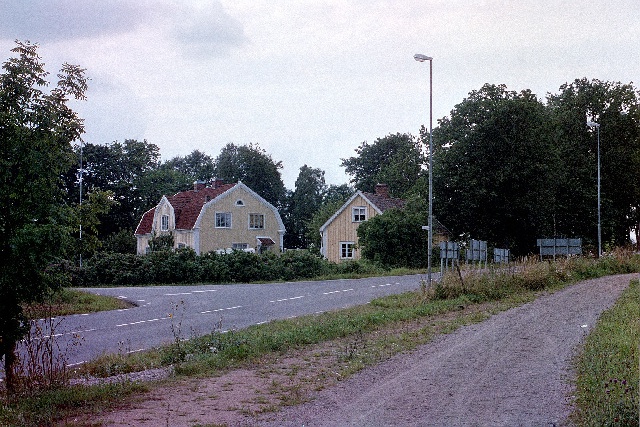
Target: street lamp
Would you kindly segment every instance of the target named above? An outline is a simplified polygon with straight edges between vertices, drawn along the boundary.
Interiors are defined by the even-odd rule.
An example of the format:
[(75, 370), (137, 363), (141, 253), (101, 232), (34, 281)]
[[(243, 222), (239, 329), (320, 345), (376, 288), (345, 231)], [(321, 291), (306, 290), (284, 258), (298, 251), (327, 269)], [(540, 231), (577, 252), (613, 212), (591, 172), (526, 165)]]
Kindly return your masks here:
[(601, 241), (601, 213), (600, 178), (600, 138), (599, 134), (600, 124), (589, 120), (586, 124), (590, 127), (595, 127), (597, 131), (597, 200), (598, 208), (597, 212), (598, 220), (597, 226), (598, 236), (598, 257), (600, 258), (602, 254)]
[(432, 155), (433, 151), (432, 136), (432, 120), (433, 116), (432, 99), (432, 68), (433, 58), (422, 54), (415, 54), (414, 59), (419, 62), (429, 61), (430, 82), (429, 97), (429, 107), (430, 111), (429, 128), (429, 168), (428, 172), (429, 180), (428, 221), (428, 243), (427, 266), (428, 284), (430, 288), (432, 283), (431, 270), (432, 243), (433, 235), (432, 206), (433, 197), (432, 192)]

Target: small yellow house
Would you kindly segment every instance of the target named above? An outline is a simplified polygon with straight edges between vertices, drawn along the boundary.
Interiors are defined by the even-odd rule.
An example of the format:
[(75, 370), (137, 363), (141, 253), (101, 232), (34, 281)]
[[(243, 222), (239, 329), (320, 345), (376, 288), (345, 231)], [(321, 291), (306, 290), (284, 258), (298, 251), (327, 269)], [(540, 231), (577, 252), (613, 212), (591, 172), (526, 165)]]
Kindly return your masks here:
[(404, 200), (389, 197), (387, 184), (377, 184), (374, 193), (358, 191), (320, 228), (321, 240), (321, 254), (330, 261), (338, 263), (343, 261), (360, 259), (361, 255), (357, 245), (358, 244), (357, 229), (361, 223), (392, 208), (402, 208), (405, 204)]
[(281, 252), (283, 248), (284, 225), (277, 209), (264, 199), (241, 182), (234, 184), (225, 184), (219, 180), (215, 180), (209, 185), (199, 181), (193, 184), (195, 189), (178, 193), (173, 196), (163, 196), (158, 205), (146, 212), (143, 216), (135, 232), (137, 243), (137, 253), (143, 255), (150, 251), (149, 243), (153, 237), (170, 233), (174, 236), (174, 248), (191, 247), (198, 255), (213, 251), (229, 251), (233, 249), (261, 252), (270, 251)]

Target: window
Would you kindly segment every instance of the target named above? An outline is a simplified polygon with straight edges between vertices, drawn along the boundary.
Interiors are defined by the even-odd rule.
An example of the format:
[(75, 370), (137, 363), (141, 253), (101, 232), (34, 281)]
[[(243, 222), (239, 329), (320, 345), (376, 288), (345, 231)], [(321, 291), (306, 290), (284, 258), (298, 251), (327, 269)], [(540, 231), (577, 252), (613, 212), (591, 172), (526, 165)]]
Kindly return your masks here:
[(162, 215), (161, 220), (161, 231), (167, 231), (169, 228), (169, 216), (167, 215)]
[(353, 255), (355, 243), (353, 242), (340, 242), (340, 258), (343, 259), (353, 259), (354, 257), (354, 253)]
[(251, 213), (250, 215), (249, 213), (249, 229), (264, 229), (264, 214)]
[(186, 244), (184, 243), (178, 243), (178, 249), (182, 249), (186, 248)]
[(241, 200), (237, 200), (236, 202), (236, 206), (244, 206), (244, 202)]
[(248, 248), (248, 244), (246, 243), (232, 243), (232, 249), (237, 250), (243, 250)]
[(355, 222), (361, 222), (366, 221), (366, 207), (355, 207), (353, 208), (352, 209), (352, 221)]
[(215, 227), (218, 228), (231, 228), (232, 222), (232, 216), (230, 212), (217, 212), (216, 215), (216, 222)]

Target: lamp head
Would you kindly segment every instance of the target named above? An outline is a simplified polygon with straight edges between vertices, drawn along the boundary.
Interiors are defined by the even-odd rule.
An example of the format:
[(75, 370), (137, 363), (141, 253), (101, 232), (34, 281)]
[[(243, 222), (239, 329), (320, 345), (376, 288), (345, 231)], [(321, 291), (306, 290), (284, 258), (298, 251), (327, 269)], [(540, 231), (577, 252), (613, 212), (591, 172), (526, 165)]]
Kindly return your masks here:
[(415, 60), (419, 62), (432, 61), (433, 58), (422, 54), (415, 54), (414, 57)]
[(588, 121), (586, 124), (588, 125), (586, 126), (598, 128), (600, 127), (600, 124), (592, 121)]

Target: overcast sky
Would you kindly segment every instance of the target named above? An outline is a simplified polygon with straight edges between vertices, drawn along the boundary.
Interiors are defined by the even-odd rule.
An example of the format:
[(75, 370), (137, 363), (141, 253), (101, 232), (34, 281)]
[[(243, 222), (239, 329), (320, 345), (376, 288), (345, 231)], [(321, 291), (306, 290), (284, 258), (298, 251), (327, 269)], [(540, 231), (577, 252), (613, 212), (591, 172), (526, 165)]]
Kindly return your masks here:
[(301, 165), (325, 169), (328, 184), (347, 183), (340, 159), (354, 156), (356, 146), (396, 132), (417, 134), (421, 125), (428, 125), (429, 64), (413, 61), (416, 52), (433, 57), (433, 82), (434, 126), (470, 93), (486, 83), (505, 84), (511, 90), (530, 89), (542, 99), (578, 77), (637, 84), (640, 73), (640, 0), (408, 0), (404, 1), (290, 0), (175, 0), (0, 0), (0, 37), (1, 61), (7, 60), (16, 39), (38, 42), (46, 67), (54, 76), (64, 61), (84, 67), (91, 80), (87, 101), (74, 105), (86, 122), (85, 142), (101, 144), (128, 139), (144, 139), (159, 146), (163, 160), (186, 155), (196, 149), (215, 157), (228, 142), (238, 144), (257, 143), (283, 165), (282, 174), (286, 187), (292, 190)]

